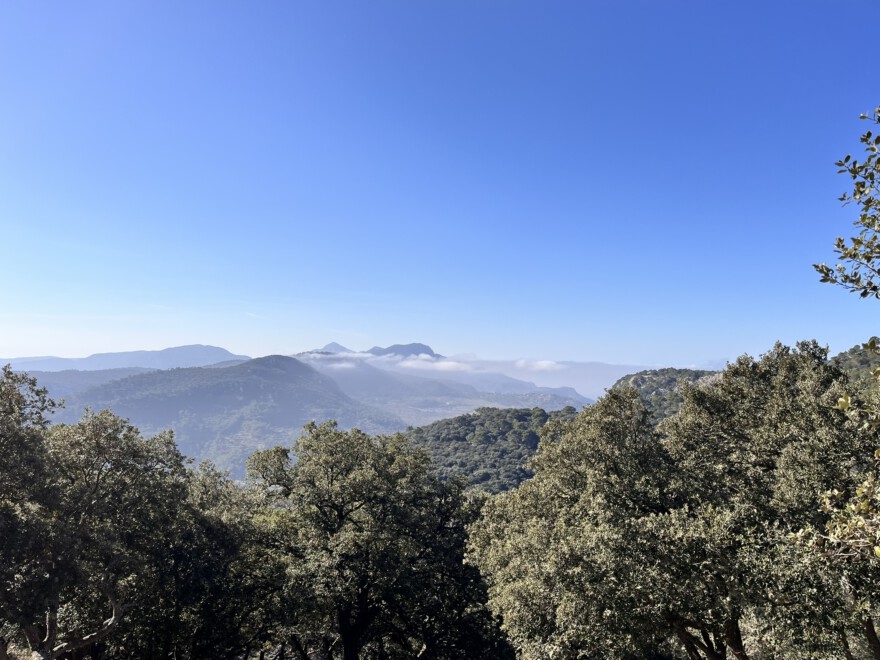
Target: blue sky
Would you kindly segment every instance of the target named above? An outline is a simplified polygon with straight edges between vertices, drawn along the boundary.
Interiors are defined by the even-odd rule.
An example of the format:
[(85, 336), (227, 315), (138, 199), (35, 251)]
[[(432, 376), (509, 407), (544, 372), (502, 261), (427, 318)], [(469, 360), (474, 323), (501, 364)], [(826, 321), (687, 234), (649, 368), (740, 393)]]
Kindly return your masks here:
[(63, 355), (206, 343), (253, 355), (296, 352), (336, 341), (355, 349), (420, 340), (443, 354), (473, 353), (487, 359), (524, 358), (697, 366), (769, 349), (773, 342), (815, 338), (837, 352), (878, 333), (880, 306), (819, 282), (810, 264), (833, 259), (833, 237), (849, 234), (856, 212), (836, 200), (848, 187), (833, 161), (858, 149), (859, 114), (879, 105), (872, 27), (880, 18), (876, 1), (544, 1), (489, 0), (188, 2), (7, 2), (0, 5), (0, 229), (6, 278), (0, 289), (0, 356)]

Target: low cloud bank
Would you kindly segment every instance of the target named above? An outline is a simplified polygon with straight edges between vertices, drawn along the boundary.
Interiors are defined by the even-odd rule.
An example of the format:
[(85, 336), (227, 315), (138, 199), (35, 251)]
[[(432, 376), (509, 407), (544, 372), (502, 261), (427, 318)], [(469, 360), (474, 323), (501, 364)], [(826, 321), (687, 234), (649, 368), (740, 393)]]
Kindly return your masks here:
[[(583, 396), (595, 399), (599, 397), (621, 377), (649, 368), (641, 365), (620, 365), (597, 362), (561, 362), (539, 359), (483, 360), (471, 355), (459, 355), (447, 358), (425, 354), (405, 356), (391, 354), (379, 356), (364, 352), (336, 353), (332, 354), (312, 352), (298, 356), (307, 360), (318, 360), (329, 367), (340, 369), (350, 368), (359, 363), (366, 363), (377, 368), (407, 373), (428, 372), (463, 382), (481, 382), (494, 374), (532, 383), (541, 387), (571, 387)], [(472, 381), (477, 377), (481, 381)]]

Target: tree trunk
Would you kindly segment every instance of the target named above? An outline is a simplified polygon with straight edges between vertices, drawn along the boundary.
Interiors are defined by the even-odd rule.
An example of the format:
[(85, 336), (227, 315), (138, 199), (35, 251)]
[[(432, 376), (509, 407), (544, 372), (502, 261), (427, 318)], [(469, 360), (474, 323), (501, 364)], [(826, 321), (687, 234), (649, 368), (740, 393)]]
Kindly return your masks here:
[(852, 653), (845, 629), (841, 628), (839, 631), (846, 660), (856, 660), (855, 656)]
[(358, 660), (362, 643), (360, 637), (360, 632), (359, 627), (351, 619), (351, 612), (347, 608), (340, 611), (338, 617), (339, 634), (342, 647), (342, 660)]
[(741, 632), (738, 622), (738, 618), (731, 618), (726, 622), (725, 629), (725, 644), (732, 652), (737, 660), (749, 660), (749, 657), (744, 648)]
[(690, 660), (703, 660), (703, 657), (691, 639), (689, 634), (680, 630), (676, 630), (676, 634), (683, 645)]
[(58, 629), (57, 622), (57, 603), (49, 607), (46, 617), (45, 630), (47, 634), (43, 638), (38, 626), (25, 626), (22, 630), (29, 643), (32, 660), (50, 660), (66, 657), (73, 657), (76, 652), (83, 649), (98, 650), (100, 654), (91, 656), (95, 658), (103, 656), (102, 640), (114, 630), (125, 615), (125, 608), (120, 599), (110, 592), (106, 585), (104, 589), (112, 611), (111, 616), (101, 624), (100, 628), (94, 632), (56, 645)]
[(297, 637), (295, 635), (291, 637), (291, 644), (301, 660), (310, 660), (310, 656), (306, 649)]
[(338, 630), (342, 647), (342, 660), (358, 660), (360, 653), (365, 642), (364, 636), (375, 616), (375, 610), (369, 606), (369, 593), (365, 590), (361, 590), (358, 594), (356, 604), (348, 604), (337, 611)]
[(876, 660), (880, 660), (880, 640), (878, 637), (871, 617), (867, 617), (864, 621), (864, 633), (866, 637), (874, 659)]
[(701, 629), (701, 639), (686, 629), (684, 624), (677, 622), (674, 626), (675, 633), (684, 646), (690, 660), (726, 660), (726, 650), (724, 646), (713, 642), (707, 631)]

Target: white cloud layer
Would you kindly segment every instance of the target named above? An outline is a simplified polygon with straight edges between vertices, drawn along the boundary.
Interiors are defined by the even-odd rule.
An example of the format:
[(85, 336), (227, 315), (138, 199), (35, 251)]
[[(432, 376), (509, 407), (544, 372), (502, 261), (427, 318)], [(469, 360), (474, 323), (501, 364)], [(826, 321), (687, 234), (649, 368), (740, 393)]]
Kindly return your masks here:
[[(417, 358), (408, 358), (399, 362), (399, 366), (406, 368), (424, 370), (447, 372), (454, 372), (473, 371), (472, 366), (461, 362), (446, 360), (437, 360), (430, 358), (430, 356), (424, 355)], [(428, 359), (424, 361), (423, 357)]]
[(521, 359), (514, 362), (515, 368), (527, 371), (558, 371), (566, 369), (565, 365), (549, 360), (531, 360)]

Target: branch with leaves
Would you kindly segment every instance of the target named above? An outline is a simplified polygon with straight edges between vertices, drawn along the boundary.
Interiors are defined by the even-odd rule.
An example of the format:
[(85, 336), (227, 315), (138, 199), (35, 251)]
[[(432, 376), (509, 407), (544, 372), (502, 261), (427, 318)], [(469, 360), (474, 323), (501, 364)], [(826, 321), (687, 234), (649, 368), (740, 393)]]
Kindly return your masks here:
[[(860, 137), (866, 156), (861, 162), (848, 154), (835, 164), (840, 168), (837, 172), (848, 174), (853, 181), (853, 191), (840, 196), (840, 201), (846, 204), (856, 204), (859, 208), (859, 216), (854, 225), (861, 228), (858, 234), (848, 239), (839, 236), (835, 242), (835, 250), (841, 262), (832, 267), (824, 263), (814, 265), (823, 282), (840, 285), (863, 298), (871, 297), (880, 298), (880, 222), (880, 188), (880, 136), (869, 130)], [(880, 126), (880, 106), (870, 114), (862, 114), (860, 118)]]

